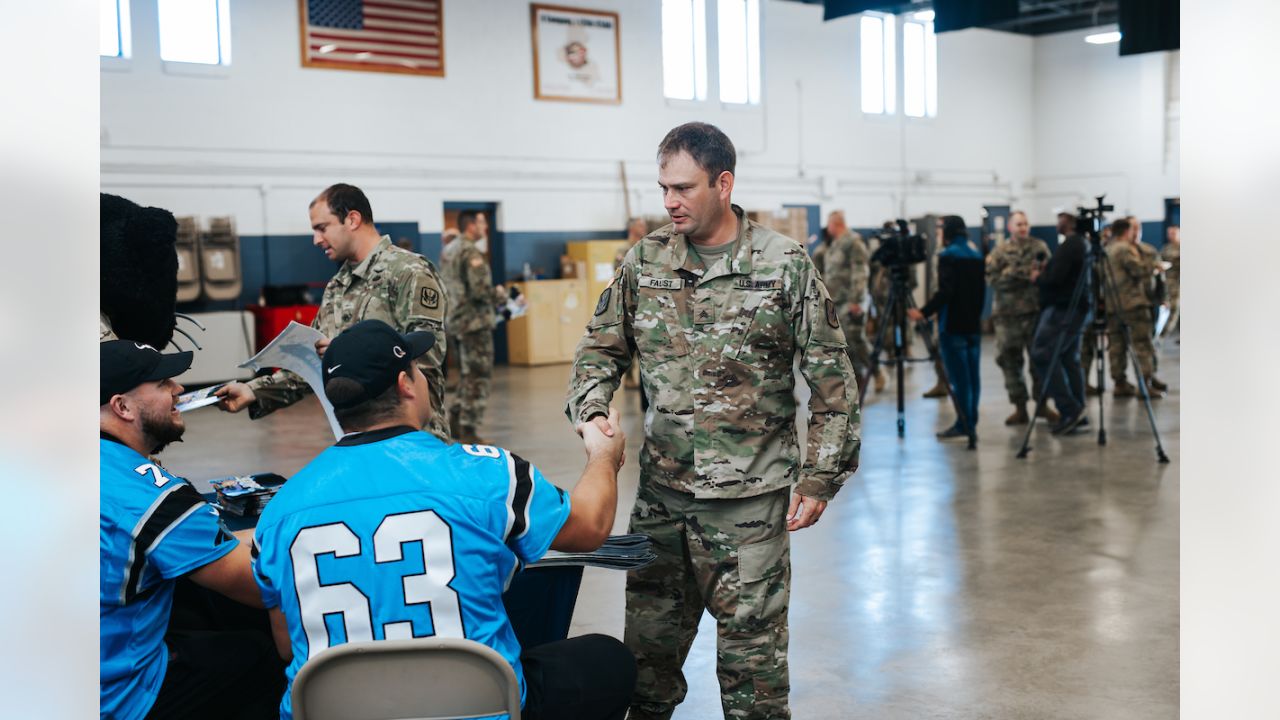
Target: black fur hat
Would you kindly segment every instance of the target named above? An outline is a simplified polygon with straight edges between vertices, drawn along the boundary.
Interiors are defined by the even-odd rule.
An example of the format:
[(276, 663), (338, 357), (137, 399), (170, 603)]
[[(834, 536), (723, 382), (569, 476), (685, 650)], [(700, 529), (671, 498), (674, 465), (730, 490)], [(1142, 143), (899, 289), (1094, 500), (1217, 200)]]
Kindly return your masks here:
[(177, 224), (174, 214), (164, 209), (140, 206), (129, 200), (114, 195), (100, 193), (100, 309), (107, 316), (116, 335), (121, 338), (138, 341), (162, 349), (171, 341), (175, 325), (178, 261), (175, 248)]

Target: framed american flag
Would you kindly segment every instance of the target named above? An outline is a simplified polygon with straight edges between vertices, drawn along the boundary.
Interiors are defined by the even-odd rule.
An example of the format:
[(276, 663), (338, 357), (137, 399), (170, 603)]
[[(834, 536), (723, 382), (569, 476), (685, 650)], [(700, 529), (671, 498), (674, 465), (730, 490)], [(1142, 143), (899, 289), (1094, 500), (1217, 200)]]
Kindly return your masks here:
[(302, 65), (307, 67), (444, 76), (443, 0), (299, 0), (300, 9)]

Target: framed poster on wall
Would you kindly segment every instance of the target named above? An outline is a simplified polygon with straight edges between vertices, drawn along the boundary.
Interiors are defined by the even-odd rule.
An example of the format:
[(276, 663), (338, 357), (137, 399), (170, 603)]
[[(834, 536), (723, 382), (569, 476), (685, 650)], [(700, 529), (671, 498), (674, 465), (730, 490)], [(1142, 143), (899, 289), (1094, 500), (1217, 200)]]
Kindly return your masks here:
[(544, 100), (617, 104), (621, 102), (620, 36), (618, 13), (531, 3), (531, 24), (535, 99)]

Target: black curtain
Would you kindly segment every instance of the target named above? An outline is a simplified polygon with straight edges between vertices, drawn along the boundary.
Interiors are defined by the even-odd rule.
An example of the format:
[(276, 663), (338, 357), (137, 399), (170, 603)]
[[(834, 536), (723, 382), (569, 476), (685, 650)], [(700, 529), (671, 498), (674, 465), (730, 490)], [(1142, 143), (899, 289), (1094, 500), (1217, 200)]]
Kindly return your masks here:
[(1180, 46), (1179, 0), (1120, 0), (1118, 10), (1119, 29), (1122, 34), (1119, 50), (1121, 56), (1176, 49)]
[(933, 7), (935, 12), (934, 27), (937, 33), (983, 26), (1017, 18), (1019, 14), (1018, 0), (934, 0)]
[(887, 11), (894, 10), (903, 4), (901, 0), (890, 2), (883, 0), (824, 0), (824, 21), (830, 20), (867, 11)]

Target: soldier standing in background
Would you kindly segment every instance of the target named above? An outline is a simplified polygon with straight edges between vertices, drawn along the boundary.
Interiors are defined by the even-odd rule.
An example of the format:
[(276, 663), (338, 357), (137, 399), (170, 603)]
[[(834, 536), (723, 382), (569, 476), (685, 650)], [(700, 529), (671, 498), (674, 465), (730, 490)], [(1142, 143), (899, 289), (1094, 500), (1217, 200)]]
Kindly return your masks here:
[(819, 263), (815, 261), (837, 310), (846, 341), (849, 356), (860, 385), (868, 380), (870, 364), (870, 350), (866, 336), (866, 312), (864, 306), (870, 276), (869, 251), (861, 236), (849, 229), (842, 212), (836, 210), (830, 214), (824, 233), (830, 239)]
[[(358, 321), (374, 319), (382, 320), (402, 334), (424, 329), (442, 335), (449, 302), (433, 264), (421, 255), (393, 246), (390, 237), (377, 233), (369, 200), (359, 188), (348, 184), (335, 184), (324, 190), (308, 207), (313, 234), (313, 243), (331, 259), (343, 264), (325, 288), (313, 326), (327, 338), (316, 344), (321, 355), (331, 339)], [(233, 381), (214, 393), (222, 398), (219, 408), (234, 413), (249, 407), (250, 419), (257, 419), (299, 400), (314, 391), (300, 376), (284, 369), (243, 383)], [(432, 408), (438, 413), (444, 408), (444, 345), (439, 343), (416, 361), (430, 383)], [(432, 417), (425, 429), (447, 442), (449, 436), (442, 417)]]
[[(615, 273), (621, 265), (626, 255), (647, 233), (647, 223), (642, 217), (632, 217), (627, 223), (627, 245), (616, 254), (614, 265)], [(639, 389), (638, 370), (638, 364), (633, 363), (624, 376), (624, 387), (628, 389)], [(641, 410), (647, 410), (648, 404), (647, 398), (641, 388)]]
[[(651, 402), (645, 418), (638, 496), (631, 517), (631, 531), (651, 535), (658, 561), (628, 575), (625, 642), (637, 657), (639, 674), (630, 719), (669, 718), (688, 690), (681, 670), (705, 608), (717, 619), (717, 669), (724, 715), (739, 720), (789, 718), (788, 624), (790, 561), (788, 532), (813, 525), (856, 466), (860, 444), (858, 394), (835, 307), (802, 245), (747, 219), (742, 209), (731, 203), (736, 155), (730, 140), (715, 126), (694, 122), (672, 129), (658, 146), (659, 182), (672, 223), (651, 233), (629, 252), (610, 286), (603, 291), (576, 354), (565, 412), (577, 427), (592, 422), (606, 432), (609, 404), (636, 348), (643, 386)], [(799, 368), (811, 390), (807, 446), (802, 464), (796, 437), (793, 361), (799, 353)]]
[(455, 439), (468, 444), (483, 444), (477, 433), (482, 423), (491, 382), (494, 362), (493, 330), (496, 326), (496, 304), (504, 300), (502, 286), (493, 284), (488, 259), (476, 245), (487, 237), (487, 218), (483, 212), (468, 210), (459, 213), (458, 223), (462, 235), (452, 242), (459, 247), (444, 258), (443, 275), (452, 301), (447, 322), (448, 333), (458, 340), (460, 378), (457, 396), (449, 411), (449, 428)]
[(1153, 279), (1158, 270), (1159, 255), (1153, 246), (1140, 242), (1137, 225), (1125, 218), (1112, 223), (1113, 240), (1105, 250), (1115, 284), (1119, 308), (1113, 308), (1108, 320), (1109, 359), (1115, 397), (1131, 397), (1137, 394), (1136, 388), (1127, 381), (1128, 355), (1121, 320), (1128, 325), (1130, 341), (1142, 373), (1155, 398), (1168, 387), (1154, 376), (1153, 318), (1151, 313)]
[(1163, 334), (1167, 336), (1175, 332), (1179, 324), (1180, 294), (1180, 228), (1176, 225), (1170, 225), (1166, 231), (1166, 242), (1160, 253), (1162, 261), (1169, 264), (1165, 271), (1168, 293), (1168, 305), (1170, 314)]
[[(1009, 238), (995, 247), (986, 258), (986, 282), (993, 290), (993, 306), (992, 317), (996, 338), (996, 360), (1003, 373), (1006, 391), (1015, 411), (1004, 421), (1007, 426), (1029, 423), (1027, 404), (1030, 397), (1023, 373), (1024, 356), (1029, 355), (1040, 311), (1039, 292), (1032, 280), (1033, 271), (1043, 268), (1051, 255), (1045, 242), (1030, 235), (1030, 226), (1025, 212), (1018, 210), (1009, 215)], [(1058, 421), (1058, 414), (1041, 403), (1039, 416), (1047, 419), (1051, 425)], [(1033, 365), (1027, 362), (1033, 381), (1033, 389), (1038, 392), (1041, 381)]]

